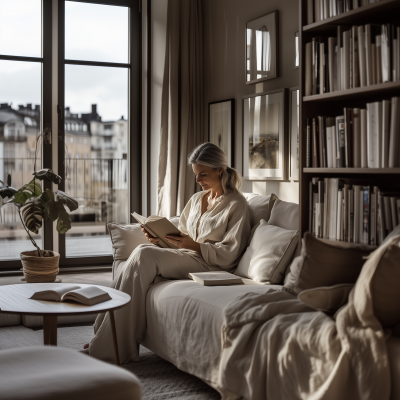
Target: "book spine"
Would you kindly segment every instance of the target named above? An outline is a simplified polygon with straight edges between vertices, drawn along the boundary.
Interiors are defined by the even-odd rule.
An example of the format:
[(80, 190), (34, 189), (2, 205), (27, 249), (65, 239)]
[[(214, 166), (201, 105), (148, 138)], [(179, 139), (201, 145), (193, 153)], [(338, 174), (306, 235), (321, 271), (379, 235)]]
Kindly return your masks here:
[(342, 215), (343, 223), (343, 241), (348, 241), (349, 232), (348, 231), (348, 203), (349, 185), (345, 183), (343, 191), (343, 217)]
[(383, 203), (385, 218), (385, 222), (386, 234), (388, 234), (393, 230), (392, 223), (391, 212), (390, 197), (386, 196), (384, 196), (383, 199)]
[(319, 163), (318, 154), (319, 150), (318, 139), (318, 124), (315, 117), (314, 119), (313, 117), (313, 135), (312, 139), (313, 145), (313, 167), (316, 168), (320, 167)]
[(361, 168), (361, 132), (360, 109), (358, 108), (354, 108), (353, 111), (353, 166), (357, 168)]
[(383, 242), (386, 237), (386, 226), (385, 219), (386, 221), (385, 214), (384, 203), (384, 199), (380, 191), (378, 193), (378, 200), (379, 218), (378, 222), (379, 230), (379, 244), (382, 244)]
[(311, 121), (308, 117), (307, 119), (306, 126), (306, 166), (307, 168), (311, 167), (311, 159), (310, 155), (311, 145)]
[(326, 128), (326, 145), (327, 163), (327, 167), (330, 168), (334, 168), (332, 153), (332, 136), (331, 138), (332, 132), (332, 128), (328, 126)]
[(365, 44), (364, 27), (359, 25), (358, 30), (358, 44), (359, 66), (359, 72), (360, 86), (362, 87), (366, 86), (366, 61)]
[(397, 218), (396, 202), (396, 198), (394, 197), (390, 197), (391, 214), (392, 220), (392, 225), (393, 229), (398, 225)]
[(366, 69), (366, 85), (369, 86), (373, 84), (373, 79), (372, 60), (371, 39), (371, 26), (372, 25), (368, 24), (365, 27), (365, 39)]
[(342, 79), (343, 81), (342, 72), (342, 57), (343, 39), (343, 35), (344, 27), (342, 26), (337, 26), (337, 68), (336, 72), (337, 78), (336, 89), (337, 91), (342, 90)]
[(385, 168), (389, 167), (389, 149), (390, 127), (390, 116), (391, 100), (383, 100), (382, 103), (382, 154), (381, 159), (382, 167)]
[(330, 92), (334, 92), (336, 90), (335, 83), (335, 78), (334, 74), (336, 69), (334, 65), (335, 60), (335, 56), (336, 38), (334, 37), (329, 37), (328, 40), (328, 66), (329, 84)]
[(319, 56), (320, 54), (319, 61), (319, 93), (322, 94), (324, 93), (325, 79), (325, 71), (324, 64), (325, 58), (324, 60), (325, 48), (325, 43), (321, 42), (320, 41), (319, 48)]
[(363, 190), (363, 243), (365, 244), (369, 244), (369, 224), (370, 204), (370, 191), (369, 187), (364, 187)]
[(324, 181), (320, 180), (319, 182), (318, 180), (318, 205), (319, 209), (318, 222), (318, 231), (317, 229), (318, 238), (323, 238), (324, 228)]
[(363, 168), (367, 168), (368, 166), (368, 131), (367, 114), (367, 110), (365, 109), (361, 109), (360, 112), (360, 122), (361, 144), (361, 167)]
[(340, 117), (336, 117), (336, 141), (337, 151), (338, 167), (343, 168), (345, 167), (345, 131), (344, 116), (338, 116)]
[(309, 25), (313, 23), (314, 23), (314, 9), (313, 0), (307, 0), (307, 24)]
[(379, 150), (378, 135), (379, 137), (378, 126), (378, 111), (375, 103), (367, 103), (367, 112), (368, 116), (367, 125), (368, 160), (368, 168), (379, 168), (379, 153), (377, 153)]
[(382, 52), (381, 39), (381, 35), (377, 35), (375, 40), (376, 44), (375, 50), (376, 54), (376, 76), (375, 83), (378, 84), (382, 83)]
[(320, 167), (325, 168), (327, 167), (326, 146), (326, 121), (325, 117), (318, 117), (318, 121), (319, 127), (318, 125), (319, 135), (319, 153)]
[(329, 212), (329, 178), (325, 178), (324, 181), (324, 211), (323, 222), (324, 220), (323, 229), (323, 238), (328, 240), (329, 236), (329, 222), (328, 218)]
[(399, 136), (400, 126), (399, 116), (400, 110), (400, 97), (392, 97), (391, 102), (391, 109), (390, 136), (389, 143), (390, 141), (389, 150), (389, 168), (394, 168), (399, 166), (399, 146), (400, 140)]
[(383, 24), (381, 27), (381, 39), (382, 61), (382, 79), (383, 83), (391, 81), (391, 51), (390, 47), (391, 43), (391, 28), (390, 24)]
[(344, 110), (345, 124), (345, 155), (346, 167), (348, 168), (353, 167), (353, 159), (352, 161), (353, 155), (353, 110), (350, 108), (345, 108)]
[(354, 185), (354, 219), (353, 217), (354, 225), (354, 230), (353, 228), (354, 234), (354, 243), (360, 243), (360, 233), (359, 229), (360, 223), (359, 224), (360, 216), (359, 206), (360, 204), (360, 186), (356, 185)]
[(348, 219), (348, 227), (349, 231), (348, 242), (353, 243), (354, 241), (354, 190), (350, 188), (348, 195), (349, 202)]
[(329, 198), (330, 202), (329, 207), (330, 207), (329, 212), (329, 240), (336, 240), (337, 217), (338, 207), (338, 202), (337, 204), (338, 196), (338, 178), (330, 178)]
[(305, 96), (309, 96), (313, 94), (312, 88), (313, 89), (313, 55), (312, 50), (313, 46), (313, 42), (310, 42), (306, 44), (306, 65), (305, 86)]
[(371, 195), (371, 215), (370, 222), (371, 220), (370, 227), (370, 244), (374, 246), (376, 246), (376, 224), (377, 206), (376, 208), (377, 201), (376, 203), (377, 197), (376, 199), (377, 191), (377, 187), (374, 187), (372, 192)]
[(352, 49), (353, 53), (352, 55), (353, 69), (352, 67), (353, 75), (353, 88), (359, 87), (360, 85), (359, 63), (359, 56), (358, 52), (359, 46), (358, 35), (358, 31), (357, 26), (353, 26), (352, 29), (352, 36), (353, 44)]
[(339, 241), (343, 240), (342, 232), (343, 226), (342, 221), (343, 201), (343, 193), (341, 189), (339, 189), (337, 195), (337, 219), (336, 236), (336, 240)]

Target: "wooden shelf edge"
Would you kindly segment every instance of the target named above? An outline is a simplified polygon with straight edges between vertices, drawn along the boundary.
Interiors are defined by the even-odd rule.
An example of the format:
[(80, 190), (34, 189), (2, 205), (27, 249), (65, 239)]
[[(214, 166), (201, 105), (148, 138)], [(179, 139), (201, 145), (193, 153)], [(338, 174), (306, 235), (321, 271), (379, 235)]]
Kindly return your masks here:
[(304, 32), (316, 30), (332, 25), (343, 23), (346, 24), (346, 20), (350, 19), (356, 16), (361, 16), (364, 14), (368, 15), (372, 12), (376, 11), (389, 5), (393, 5), (395, 6), (400, 2), (397, 0), (381, 0), (381, 1), (357, 8), (357, 9), (341, 14), (337, 16), (328, 18), (318, 22), (311, 24), (303, 26), (303, 30)]
[(370, 245), (359, 243), (353, 243), (341, 241), (327, 239), (317, 238), (320, 240), (328, 244), (335, 245), (345, 248), (358, 247), (362, 246), (363, 247), (371, 250), (372, 251), (378, 248), (377, 246)]
[(303, 173), (316, 173), (337, 174), (400, 174), (400, 168), (303, 168)]
[(400, 90), (400, 81), (395, 81), (393, 82), (389, 82), (362, 87), (327, 93), (308, 96), (304, 96), (303, 99), (304, 102), (308, 102), (326, 100), (338, 100), (344, 98), (356, 97), (357, 96), (369, 94), (378, 94), (387, 90)]

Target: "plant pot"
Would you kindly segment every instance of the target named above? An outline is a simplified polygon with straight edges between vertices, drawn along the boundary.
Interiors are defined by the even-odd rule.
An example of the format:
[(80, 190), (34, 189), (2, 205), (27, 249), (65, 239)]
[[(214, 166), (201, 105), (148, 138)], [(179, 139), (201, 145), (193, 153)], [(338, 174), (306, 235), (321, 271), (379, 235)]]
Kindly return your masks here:
[[(28, 251), (20, 253), (21, 261), (23, 266), (23, 270), (26, 282), (31, 283), (54, 282), (59, 271), (59, 262), (60, 254), (56, 252), (52, 251), (50, 253), (55, 254), (52, 256), (46, 256), (38, 257), (38, 253), (35, 249), (35, 251)], [(42, 251), (41, 254), (48, 253), (50, 252), (46, 251)]]

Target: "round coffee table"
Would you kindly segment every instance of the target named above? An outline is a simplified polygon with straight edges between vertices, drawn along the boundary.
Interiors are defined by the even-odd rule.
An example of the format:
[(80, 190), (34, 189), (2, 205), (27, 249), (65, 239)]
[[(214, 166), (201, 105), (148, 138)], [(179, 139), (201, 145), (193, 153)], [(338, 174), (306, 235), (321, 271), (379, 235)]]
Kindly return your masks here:
[[(113, 338), (116, 361), (117, 365), (120, 365), (116, 331), (115, 327), (114, 310), (124, 307), (132, 299), (129, 295), (123, 292), (107, 287), (95, 285), (64, 283), (29, 283), (27, 284), (20, 284), (0, 286), (0, 312), (43, 316), (43, 327), (44, 345), (57, 345), (57, 316), (91, 314), (109, 311)], [(82, 288), (88, 286), (96, 286), (109, 293), (112, 299), (92, 306), (88, 306), (73, 302), (60, 302), (36, 300), (29, 299), (36, 291), (49, 290), (53, 288), (71, 286), (76, 284)]]

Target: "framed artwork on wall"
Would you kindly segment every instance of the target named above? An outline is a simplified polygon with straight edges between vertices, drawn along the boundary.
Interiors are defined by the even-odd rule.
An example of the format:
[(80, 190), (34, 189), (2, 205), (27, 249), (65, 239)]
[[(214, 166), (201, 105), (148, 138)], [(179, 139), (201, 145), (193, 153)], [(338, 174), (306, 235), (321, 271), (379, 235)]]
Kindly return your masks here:
[(234, 146), (235, 118), (234, 120), (235, 112), (235, 99), (228, 99), (225, 100), (209, 103), (209, 141), (215, 144), (219, 147), (226, 153), (228, 160), (228, 165), (233, 168), (234, 164)]
[(246, 34), (245, 67), (246, 75), (245, 79), (247, 84), (251, 84), (278, 77), (278, 11), (273, 12), (246, 23)]
[(289, 102), (289, 140), (290, 142), (289, 147), (290, 151), (289, 162), (289, 171), (291, 180), (299, 180), (299, 87), (295, 87), (290, 89)]
[(254, 180), (287, 180), (287, 159), (286, 120), (287, 110), (287, 89), (279, 89), (279, 90), (264, 92), (245, 97), (243, 100), (243, 174), (245, 179)]
[(299, 68), (299, 32), (296, 32), (295, 35), (295, 68)]

